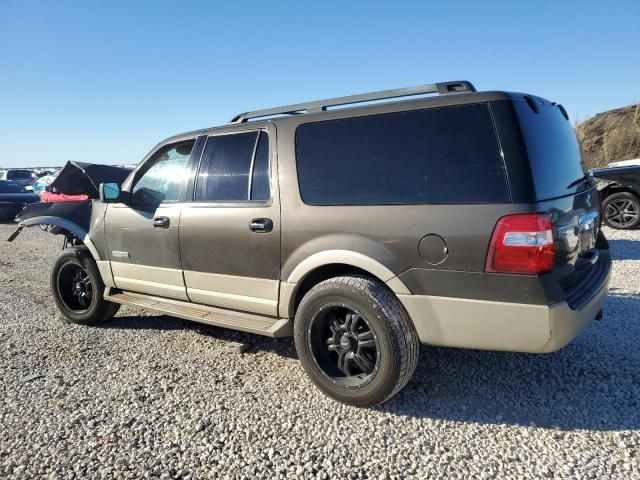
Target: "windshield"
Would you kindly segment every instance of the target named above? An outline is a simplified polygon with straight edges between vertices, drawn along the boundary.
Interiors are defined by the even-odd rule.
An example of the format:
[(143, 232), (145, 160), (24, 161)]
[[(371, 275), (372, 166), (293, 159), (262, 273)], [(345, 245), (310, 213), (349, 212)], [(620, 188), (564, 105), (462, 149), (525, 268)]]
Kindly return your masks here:
[(585, 172), (581, 157), (579, 144), (571, 124), (563, 115), (558, 107), (548, 104), (537, 104), (539, 112), (535, 113), (526, 101), (514, 101), (515, 108), (519, 118), (532, 172), (537, 198), (540, 200), (569, 195), (585, 187), (578, 180), (584, 176)]

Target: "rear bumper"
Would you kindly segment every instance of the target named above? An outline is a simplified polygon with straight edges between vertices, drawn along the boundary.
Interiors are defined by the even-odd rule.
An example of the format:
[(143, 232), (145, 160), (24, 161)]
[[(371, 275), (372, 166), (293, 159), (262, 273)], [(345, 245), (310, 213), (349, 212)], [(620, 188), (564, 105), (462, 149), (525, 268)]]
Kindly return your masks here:
[(589, 296), (573, 309), (566, 301), (548, 306), (420, 295), (397, 295), (413, 320), (421, 342), (425, 344), (452, 347), (537, 353), (552, 352), (564, 347), (584, 329), (597, 315), (605, 301), (611, 272), (611, 262), (606, 251), (606, 271)]

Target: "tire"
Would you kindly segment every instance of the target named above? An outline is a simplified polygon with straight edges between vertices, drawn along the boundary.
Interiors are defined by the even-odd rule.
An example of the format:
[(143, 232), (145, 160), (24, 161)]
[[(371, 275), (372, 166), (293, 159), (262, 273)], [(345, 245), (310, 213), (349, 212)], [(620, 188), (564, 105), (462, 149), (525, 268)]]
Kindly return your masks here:
[[(73, 248), (65, 251), (60, 255), (54, 264), (51, 273), (50, 284), (55, 304), (63, 316), (67, 318), (70, 322), (78, 324), (91, 325), (103, 322), (110, 319), (118, 312), (121, 305), (104, 300), (103, 295), (105, 287), (100, 275), (96, 264), (89, 252), (82, 248)], [(83, 284), (76, 288), (79, 283)]]
[(297, 353), (306, 372), (314, 384), (328, 396), (341, 402), (360, 407), (370, 407), (387, 401), (405, 386), (415, 371), (419, 353), (419, 340), (411, 319), (401, 303), (387, 286), (366, 276), (348, 275), (329, 279), (317, 284), (305, 295), (296, 312), (294, 326), (294, 337)]
[(604, 213), (604, 221), (606, 225), (612, 228), (625, 230), (637, 228), (640, 224), (640, 199), (632, 193), (628, 192), (618, 192), (610, 195), (605, 198), (602, 205), (602, 209)]

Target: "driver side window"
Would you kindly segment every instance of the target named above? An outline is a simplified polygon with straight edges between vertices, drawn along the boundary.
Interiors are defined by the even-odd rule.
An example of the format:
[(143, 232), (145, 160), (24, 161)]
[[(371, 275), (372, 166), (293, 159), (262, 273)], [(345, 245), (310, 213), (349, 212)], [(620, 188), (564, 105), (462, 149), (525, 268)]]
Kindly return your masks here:
[(154, 204), (175, 202), (179, 201), (180, 191), (185, 179), (186, 168), (195, 140), (190, 140), (182, 143), (170, 145), (157, 152), (154, 158), (150, 160), (132, 189), (133, 202), (139, 204)]

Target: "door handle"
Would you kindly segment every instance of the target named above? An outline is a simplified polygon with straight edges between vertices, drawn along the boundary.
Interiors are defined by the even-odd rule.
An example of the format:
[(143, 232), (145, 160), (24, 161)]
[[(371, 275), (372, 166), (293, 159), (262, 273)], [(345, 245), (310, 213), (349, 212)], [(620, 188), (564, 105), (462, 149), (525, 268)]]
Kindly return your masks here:
[(273, 220), (266, 218), (257, 218), (250, 221), (249, 226), (250, 230), (257, 233), (270, 233), (273, 229)]
[(156, 228), (160, 228), (165, 229), (169, 228), (170, 224), (170, 219), (167, 217), (155, 217), (153, 221), (153, 227)]

